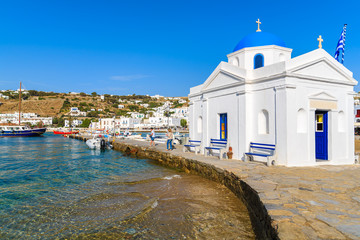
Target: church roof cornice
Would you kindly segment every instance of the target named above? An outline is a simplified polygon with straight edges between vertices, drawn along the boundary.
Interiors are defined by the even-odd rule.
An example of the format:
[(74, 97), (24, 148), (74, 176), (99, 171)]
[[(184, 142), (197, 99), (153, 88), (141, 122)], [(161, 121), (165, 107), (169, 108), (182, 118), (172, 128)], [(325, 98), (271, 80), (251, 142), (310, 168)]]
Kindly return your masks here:
[(286, 76), (291, 77), (292, 77), (305, 80), (314, 81), (322, 82), (327, 83), (339, 84), (343, 85), (354, 86), (358, 83), (357, 82), (356, 80), (352, 81), (340, 81), (336, 79), (323, 78), (319, 77), (309, 76), (293, 73), (287, 73)]
[(323, 49), (316, 49), (316, 50), (309, 52), (291, 59), (292, 60), (288, 62), (287, 67), (288, 70), (295, 71), (301, 68), (304, 68), (317, 62), (321, 61), (325, 61), (334, 68), (338, 71), (345, 76), (352, 78), (353, 74), (350, 70), (337, 61), (328, 53)]
[(209, 87), (211, 84), (221, 73), (231, 77), (232, 79), (237, 80), (240, 82), (244, 82), (245, 80), (246, 75), (246, 71), (245, 69), (241, 69), (230, 64), (225, 62), (220, 62), (220, 63), (217, 67), (207, 79), (202, 86), (201, 92), (202, 91)]

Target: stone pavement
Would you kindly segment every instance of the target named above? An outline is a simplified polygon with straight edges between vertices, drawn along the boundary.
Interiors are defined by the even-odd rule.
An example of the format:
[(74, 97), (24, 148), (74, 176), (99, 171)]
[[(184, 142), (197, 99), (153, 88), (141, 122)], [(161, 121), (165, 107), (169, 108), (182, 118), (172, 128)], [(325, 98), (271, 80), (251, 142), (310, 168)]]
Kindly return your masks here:
[[(220, 160), (216, 157), (206, 157), (192, 153), (182, 153), (182, 146), (178, 146), (178, 148), (170, 152), (171, 154), (209, 164), (221, 169), (225, 170), (236, 175), (256, 191), (272, 220), (272, 225), (277, 229), (279, 239), (360, 239), (360, 165), (342, 166), (293, 167), (283, 167), (279, 166), (267, 167), (265, 164), (253, 162), (245, 162), (238, 160)], [(117, 140), (134, 146), (145, 147), (167, 153), (165, 144), (157, 144), (157, 146), (149, 148), (149, 142), (136, 141), (127, 139), (128, 140)]]

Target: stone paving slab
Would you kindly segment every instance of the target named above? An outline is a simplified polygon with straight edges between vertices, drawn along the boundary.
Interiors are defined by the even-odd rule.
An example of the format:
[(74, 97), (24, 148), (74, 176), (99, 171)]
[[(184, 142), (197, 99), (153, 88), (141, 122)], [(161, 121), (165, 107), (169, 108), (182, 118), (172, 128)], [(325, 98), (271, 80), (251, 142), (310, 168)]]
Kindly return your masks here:
[[(193, 153), (182, 153), (182, 146), (177, 146), (177, 150), (169, 151), (169, 154), (195, 160), (201, 162), (212, 165), (216, 167), (234, 174), (249, 185), (253, 189), (257, 192), (268, 213), (273, 221), (272, 225), (277, 227), (279, 239), (360, 239), (360, 165), (338, 166), (292, 167), (286, 167), (278, 166), (268, 167), (264, 164), (255, 162), (245, 162), (238, 160), (230, 160), (226, 159), (220, 160), (216, 157), (197, 155)], [(125, 139), (127, 140), (117, 140), (134, 146), (145, 147), (159, 151), (167, 152), (165, 144), (158, 144), (154, 147), (149, 147), (149, 142), (140, 141)]]

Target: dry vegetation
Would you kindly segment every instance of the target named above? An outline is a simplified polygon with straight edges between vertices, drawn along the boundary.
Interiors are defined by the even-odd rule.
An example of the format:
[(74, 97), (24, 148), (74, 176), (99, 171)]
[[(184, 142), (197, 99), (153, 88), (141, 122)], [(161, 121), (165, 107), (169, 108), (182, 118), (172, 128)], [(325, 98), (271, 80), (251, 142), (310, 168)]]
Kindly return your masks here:
[[(21, 110), (23, 112), (31, 112), (36, 113), (41, 116), (55, 116), (59, 113), (64, 101), (65, 100), (58, 98), (60, 99), (33, 100), (35, 99), (25, 100), (22, 101)], [(19, 108), (19, 102), (16, 100), (5, 100), (7, 101), (2, 101), (3, 103), (0, 107), (0, 113), (11, 113), (18, 112)]]
[[(70, 107), (77, 107), (83, 111), (90, 111), (91, 108), (97, 110), (102, 108), (103, 112), (99, 112), (99, 116), (103, 116), (107, 114), (113, 115), (114, 114), (118, 115), (133, 111), (135, 106), (135, 111), (144, 112), (151, 109), (144, 108), (129, 101), (136, 99), (136, 98), (129, 100), (125, 103), (121, 103), (116, 100), (109, 98), (104, 101), (100, 101), (100, 96), (93, 97), (89, 95), (85, 96), (66, 94), (60, 94), (53, 96), (31, 96), (26, 100), (22, 100), (21, 109), (22, 112), (30, 112), (35, 113), (43, 117), (51, 116), (52, 117), (60, 117), (69, 113)], [(1, 99), (2, 105), (0, 105), (0, 113), (13, 113), (18, 111), (19, 107), (19, 103), (17, 99), (13, 99), (7, 100)], [(148, 103), (150, 102), (155, 103), (160, 106), (167, 100), (162, 99), (158, 100), (154, 99), (147, 99), (144, 101)], [(118, 109), (118, 104), (124, 105), (125, 109)], [(183, 106), (189, 106), (186, 102)]]

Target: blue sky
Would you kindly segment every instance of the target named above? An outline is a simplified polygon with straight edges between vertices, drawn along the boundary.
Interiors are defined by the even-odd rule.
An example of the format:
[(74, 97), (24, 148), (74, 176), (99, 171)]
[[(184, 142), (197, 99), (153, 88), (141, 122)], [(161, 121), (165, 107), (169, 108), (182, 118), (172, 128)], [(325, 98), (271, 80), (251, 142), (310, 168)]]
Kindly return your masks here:
[[(360, 63), (357, 59), (360, 55), (360, 20), (358, 10), (360, 6), (359, 1), (245, 1), (186, 1), (120, 1), (110, 0), (94, 1), (39, 1), (1, 0), (0, 5), (0, 89), (17, 89), (21, 80), (26, 89), (61, 92), (93, 92), (123, 95), (132, 94), (158, 94), (168, 96), (187, 96), (190, 87), (203, 83), (220, 61), (226, 61), (226, 57), (243, 37), (257, 29), (256, 21), (259, 17), (262, 23), (261, 30), (280, 36), (293, 51), (292, 56), (294, 57), (316, 49), (318, 45), (317, 38), (321, 34), (324, 40), (322, 47), (333, 56), (344, 22), (348, 24), (344, 65), (354, 73), (355, 79), (360, 80)], [(354, 90), (360, 91), (357, 85)]]

